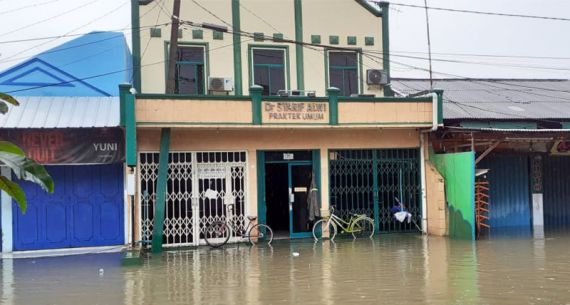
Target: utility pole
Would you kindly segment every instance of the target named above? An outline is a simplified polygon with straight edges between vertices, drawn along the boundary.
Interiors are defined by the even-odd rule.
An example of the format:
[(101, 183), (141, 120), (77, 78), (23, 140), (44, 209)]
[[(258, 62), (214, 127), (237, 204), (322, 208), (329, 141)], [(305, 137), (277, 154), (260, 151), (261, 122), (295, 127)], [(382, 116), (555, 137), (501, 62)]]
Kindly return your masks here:
[(178, 49), (178, 34), (179, 26), (180, 18), (179, 20), (181, 1), (179, 0), (174, 0), (174, 4), (173, 8), (171, 28), (170, 43), (169, 55), (168, 62), (168, 74), (166, 88), (166, 94), (175, 94), (175, 86), (176, 78), (175, 80), (176, 73), (175, 73)]

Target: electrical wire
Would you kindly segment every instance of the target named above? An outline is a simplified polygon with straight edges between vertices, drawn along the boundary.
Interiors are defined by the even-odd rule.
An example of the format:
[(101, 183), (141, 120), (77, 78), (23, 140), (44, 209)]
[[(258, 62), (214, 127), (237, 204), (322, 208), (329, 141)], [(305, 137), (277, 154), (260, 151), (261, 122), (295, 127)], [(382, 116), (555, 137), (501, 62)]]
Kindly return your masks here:
[[(427, 9), (434, 10), (451, 12), (458, 13), (465, 13), (483, 15), (507, 17), (525, 18), (558, 21), (570, 21), (570, 18), (557, 17), (545, 16), (531, 15), (519, 14), (507, 13), (493, 12), (472, 10), (460, 9), (455, 9), (449, 8), (428, 6)], [(415, 8), (422, 9), (426, 9), (426, 6), (416, 5), (410, 4), (396, 3), (391, 2), (390, 5), (397, 6)], [(371, 1), (370, 2), (379, 3), (382, 1)]]
[(26, 9), (34, 7), (37, 7), (53, 3), (61, 1), (62, 0), (49, 0), (51, 1), (46, 1), (44, 2), (26, 5), (21, 7), (5, 11), (0, 12), (0, 15), (3, 15), (15, 12)]
[(26, 25), (7, 32), (2, 33), (1, 32), (0, 37), (12, 34), (27, 28), (46, 22), (62, 16), (73, 12), (93, 4), (97, 2), (97, 0), (94, 0), (87, 3), (81, 5), (74, 8), (50, 17)]

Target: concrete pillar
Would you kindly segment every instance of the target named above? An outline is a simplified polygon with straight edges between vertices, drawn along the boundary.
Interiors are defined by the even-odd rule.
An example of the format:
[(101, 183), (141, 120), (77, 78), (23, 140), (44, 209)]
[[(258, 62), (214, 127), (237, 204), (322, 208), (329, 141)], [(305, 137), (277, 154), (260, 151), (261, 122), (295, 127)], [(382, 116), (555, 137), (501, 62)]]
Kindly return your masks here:
[(321, 216), (328, 216), (329, 214), (329, 173), (328, 150), (329, 149), (325, 147), (321, 147), (320, 150), (321, 175)]
[[(12, 217), (13, 209), (12, 198), (5, 193), (6, 192), (1, 192), (1, 197), (0, 208), (2, 209), (1, 214), (1, 230), (2, 234), (1, 238), (2, 244), (2, 253), (13, 252), (13, 224)], [(0, 167), (1, 175), (5, 177), (11, 178), (11, 170), (6, 167)]]

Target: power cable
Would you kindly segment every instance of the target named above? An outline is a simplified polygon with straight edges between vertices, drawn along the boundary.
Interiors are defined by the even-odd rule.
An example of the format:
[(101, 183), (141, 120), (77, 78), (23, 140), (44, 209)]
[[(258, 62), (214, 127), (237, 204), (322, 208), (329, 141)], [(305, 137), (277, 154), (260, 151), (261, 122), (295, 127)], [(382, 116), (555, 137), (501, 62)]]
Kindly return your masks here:
[[(520, 14), (505, 13), (493, 12), (482, 11), (461, 9), (456, 9), (440, 7), (427, 7), (427, 9), (434, 10), (451, 12), (458, 13), (465, 13), (483, 15), (497, 16), (506, 17), (511, 17), (524, 18), (537, 19), (557, 21), (570, 21), (570, 18), (555, 17), (547, 16), (528, 15)], [(426, 9), (425, 6), (409, 4), (397, 3), (392, 3), (391, 1), (390, 5), (393, 6), (409, 7), (412, 8)], [(382, 2), (380, 1), (370, 1), (376, 3)]]
[(0, 37), (15, 33), (21, 30), (49, 21), (62, 16), (73, 12), (78, 10), (95, 3), (98, 1), (94, 0), (74, 8), (61, 13), (35, 22), (15, 29), (10, 31), (6, 32), (0, 34)]
[(3, 15), (15, 12), (26, 9), (34, 7), (37, 7), (53, 3), (61, 1), (62, 0), (49, 0), (51, 1), (46, 1), (44, 2), (27, 5), (17, 8), (5, 11), (0, 12), (0, 15)]

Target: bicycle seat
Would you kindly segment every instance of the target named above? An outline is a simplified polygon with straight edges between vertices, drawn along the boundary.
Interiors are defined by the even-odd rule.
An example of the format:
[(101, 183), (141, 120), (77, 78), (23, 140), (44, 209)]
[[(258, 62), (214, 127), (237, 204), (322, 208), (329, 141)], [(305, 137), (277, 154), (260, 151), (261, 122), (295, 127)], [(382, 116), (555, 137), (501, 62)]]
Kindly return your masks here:
[(247, 216), (247, 217), (249, 221), (253, 221), (257, 219), (257, 216)]

